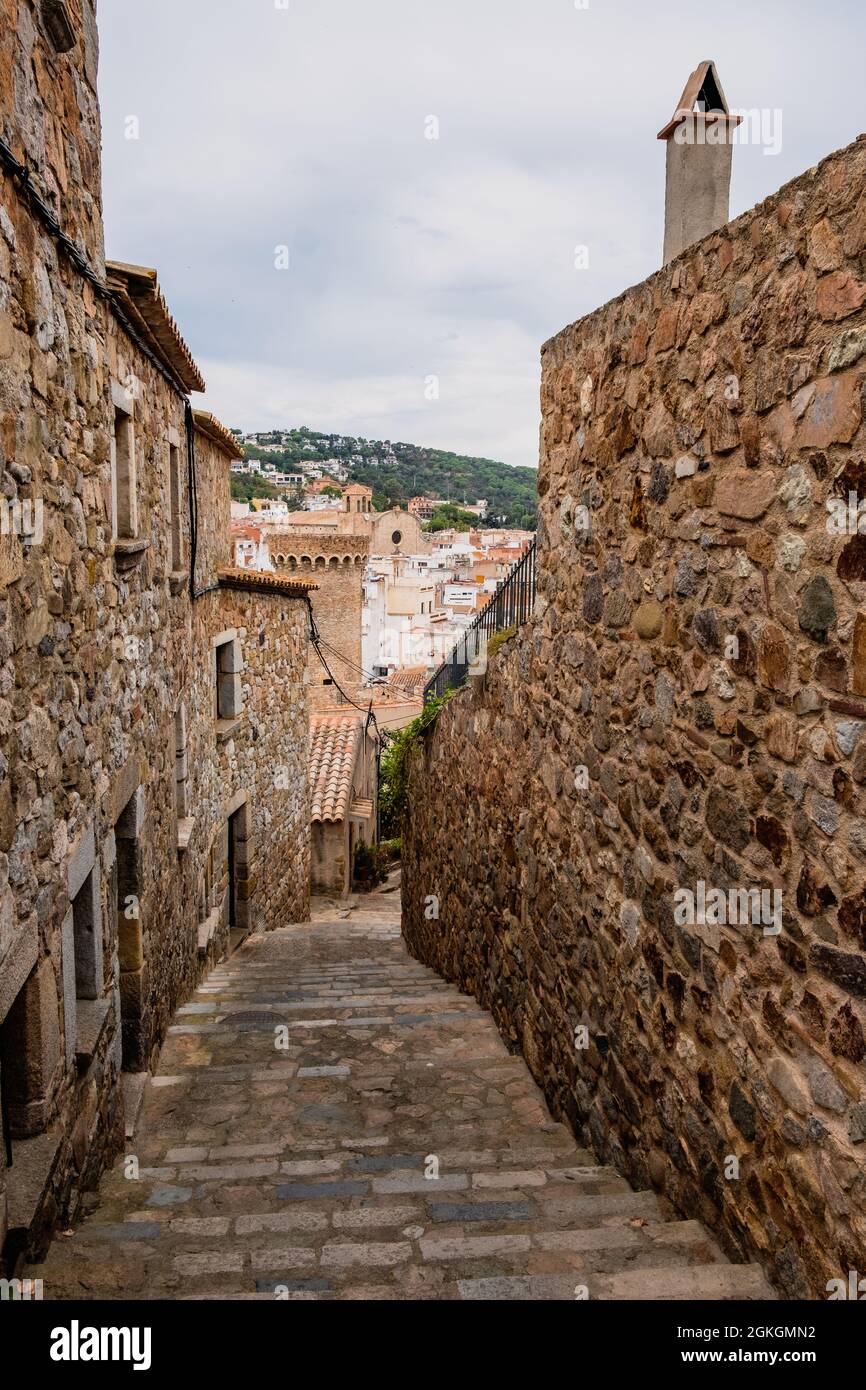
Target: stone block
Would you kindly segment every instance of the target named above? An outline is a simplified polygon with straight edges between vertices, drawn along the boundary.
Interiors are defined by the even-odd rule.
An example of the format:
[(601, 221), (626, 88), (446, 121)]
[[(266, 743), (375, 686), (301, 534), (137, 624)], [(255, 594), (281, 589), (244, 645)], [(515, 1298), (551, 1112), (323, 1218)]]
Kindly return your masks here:
[(122, 909), (118, 914), (118, 944), (121, 973), (138, 972), (144, 964), (143, 935), (142, 923), (140, 917), (128, 918)]
[(70, 854), (67, 869), (68, 891), (70, 900), (74, 899), (81, 890), (88, 875), (94, 867), (95, 861), (95, 838), (92, 824), (81, 837)]
[(61, 932), (61, 956), (62, 990), (66, 1061), (67, 1067), (71, 1067), (75, 1058), (77, 1037), (77, 1009), (74, 916), (71, 906), (64, 919)]
[(45, 1128), (49, 1118), (54, 1089), (60, 1075), (61, 1043), (57, 985), (53, 962), (49, 957), (32, 971), (23, 989), (19, 992), (7, 1019), (7, 1090), (14, 1132), (24, 1137), (38, 1133)]
[(35, 916), (29, 918), (17, 928), (0, 963), (0, 1024), (5, 1020), (17, 996), (27, 980), (38, 958), (39, 948), (38, 926)]
[(103, 942), (101, 886), (98, 861), (96, 861), (73, 899), (74, 951), (76, 978), (76, 993), (78, 998), (94, 1000), (100, 997), (103, 990)]

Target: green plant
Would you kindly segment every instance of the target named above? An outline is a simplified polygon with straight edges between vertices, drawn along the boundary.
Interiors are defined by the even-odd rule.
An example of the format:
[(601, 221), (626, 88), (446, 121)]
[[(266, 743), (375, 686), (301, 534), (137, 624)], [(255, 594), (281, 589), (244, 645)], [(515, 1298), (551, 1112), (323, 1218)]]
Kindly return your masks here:
[(505, 629), (496, 632), (487, 644), (487, 655), (488, 659), (495, 655), (501, 646), (517, 633), (517, 626), (513, 625)]
[(392, 845), (399, 842), (385, 841), (377, 845), (368, 845), (362, 841), (355, 845), (353, 860), (353, 878), (359, 883), (372, 887), (386, 879), (394, 858), (399, 856), (399, 849), (396, 857), (392, 852)]
[(231, 475), (230, 482), (231, 501), (248, 501), (254, 498), (275, 499), (281, 497), (281, 490), (256, 475), (236, 475)]
[(373, 883), (377, 881), (377, 864), (376, 847), (368, 845), (361, 840), (355, 845), (353, 859), (353, 876), (357, 881)]
[(479, 525), (479, 518), (472, 513), (465, 512), (455, 505), (450, 503), (443, 503), (435, 508), (431, 518), (424, 528), (425, 531), (432, 533), (447, 529), (454, 529), (460, 532), (464, 532)]
[(379, 802), (382, 829), (385, 836), (400, 836), (408, 789), (409, 759), (413, 748), (436, 721), (441, 710), (458, 691), (449, 688), (443, 695), (428, 702), (418, 717), (393, 737), (382, 757), (380, 767)]

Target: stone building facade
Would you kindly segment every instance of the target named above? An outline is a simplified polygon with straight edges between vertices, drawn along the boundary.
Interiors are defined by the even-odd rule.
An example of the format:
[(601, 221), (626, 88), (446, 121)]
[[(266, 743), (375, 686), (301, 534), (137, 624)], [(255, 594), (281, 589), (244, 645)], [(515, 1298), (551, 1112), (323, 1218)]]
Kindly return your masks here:
[(390, 555), (396, 551), (414, 555), (429, 554), (431, 550), (430, 538), (424, 531), (418, 517), (401, 508), (392, 508), (385, 512), (372, 514), (370, 549), (372, 555)]
[(56, 1222), (70, 1219), (123, 1137), (122, 1081), (152, 1064), (170, 1016), (208, 966), (254, 925), (278, 926), (307, 915), (309, 871), (306, 676), (309, 582), (298, 576), (249, 576), (233, 570), (229, 530), (229, 466), (238, 449), (228, 431), (188, 399), (205, 385), (149, 269), (104, 262), (100, 194), (96, 24), (91, 0), (45, 5), (39, 0), (1, 0), (0, 35), (0, 452), (4, 505), (0, 550), (0, 1086), (4, 1119), (0, 1161), (0, 1246), (7, 1272), (45, 1245)]
[(311, 597), (313, 616), (322, 642), (327, 671), (312, 650), (310, 654), (309, 703), (311, 711), (326, 711), (344, 703), (340, 688), (351, 696), (365, 684), (362, 668), (362, 633), (363, 581), (369, 553), (369, 538), (365, 535), (331, 535), (294, 528), (269, 530), (268, 541), (271, 563), (280, 571), (315, 583), (315, 591)]
[(404, 929), (413, 952), (490, 1006), (508, 1042), (522, 1050), (556, 1112), (639, 1186), (654, 1185), (683, 1212), (713, 1226), (730, 1256), (758, 1258), (788, 1297), (826, 1297), (827, 1283), (866, 1261), (866, 535), (866, 420), (866, 140), (862, 137), (543, 347), (538, 600), (534, 618), (491, 659), (486, 673), (446, 706), (415, 759), (404, 845)]
[(432, 547), (430, 535), (424, 531), (420, 520), (416, 515), (400, 507), (395, 507), (378, 513), (369, 507), (368, 489), (358, 486), (357, 490), (348, 492), (342, 507), (290, 513), (285, 518), (286, 531), (297, 530), (312, 533), (345, 536), (352, 535), (369, 538), (370, 555), (389, 555), (398, 549), (406, 554), (430, 554)]

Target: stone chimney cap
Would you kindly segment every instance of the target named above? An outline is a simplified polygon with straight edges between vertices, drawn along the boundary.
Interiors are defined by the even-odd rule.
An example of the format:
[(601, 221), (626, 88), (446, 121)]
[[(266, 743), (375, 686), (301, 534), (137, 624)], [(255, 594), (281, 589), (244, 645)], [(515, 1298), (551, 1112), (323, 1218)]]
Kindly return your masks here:
[[(689, 77), (673, 116), (658, 134), (658, 140), (668, 140), (679, 125), (687, 118), (704, 118), (715, 121), (724, 116), (729, 124), (737, 125), (742, 121), (742, 116), (730, 116), (729, 109), (713, 60), (703, 60)], [(696, 111), (696, 104), (700, 102), (702, 106)]]

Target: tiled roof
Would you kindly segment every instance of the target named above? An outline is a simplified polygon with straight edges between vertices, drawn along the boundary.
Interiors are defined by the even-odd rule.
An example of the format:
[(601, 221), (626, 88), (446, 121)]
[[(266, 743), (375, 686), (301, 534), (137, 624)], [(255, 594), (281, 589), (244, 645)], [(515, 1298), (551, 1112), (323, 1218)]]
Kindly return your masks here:
[(106, 279), (109, 287), (115, 294), (131, 323), (162, 363), (168, 368), (187, 391), (204, 391), (205, 383), (188, 347), (184, 340), (160, 290), (155, 269), (111, 261), (106, 261)]
[(349, 804), (357, 749), (362, 733), (362, 720), (356, 715), (310, 715), (310, 743), (309, 776), (311, 791), (311, 821), (336, 822), (345, 820)]
[[(658, 140), (667, 140), (684, 118), (690, 116), (711, 121), (717, 118), (716, 113), (723, 112), (728, 123), (734, 127), (742, 122), (742, 116), (731, 116), (713, 60), (704, 60), (689, 77), (673, 116), (658, 134)], [(707, 97), (706, 110), (700, 109), (696, 112), (694, 108), (702, 94)]]
[(310, 591), (318, 590), (318, 585), (301, 580), (282, 572), (262, 571), (237, 567), (232, 567), (218, 571), (218, 583), (223, 587), (286, 595), (292, 597), (302, 597)]
[(220, 448), (230, 457), (242, 461), (245, 457), (244, 450), (234, 435), (210, 412), (204, 410), (194, 409), (193, 414), (196, 429)]
[(430, 674), (427, 668), (423, 666), (397, 668), (388, 676), (388, 682), (391, 687), (397, 687), (411, 693), (421, 692), (426, 684)]

